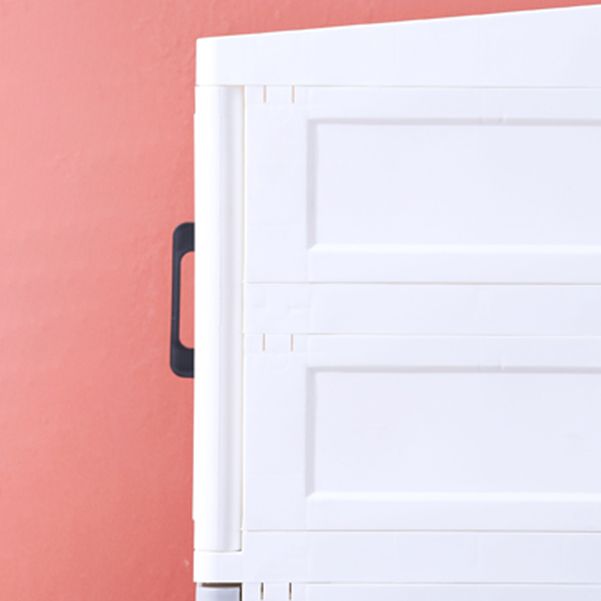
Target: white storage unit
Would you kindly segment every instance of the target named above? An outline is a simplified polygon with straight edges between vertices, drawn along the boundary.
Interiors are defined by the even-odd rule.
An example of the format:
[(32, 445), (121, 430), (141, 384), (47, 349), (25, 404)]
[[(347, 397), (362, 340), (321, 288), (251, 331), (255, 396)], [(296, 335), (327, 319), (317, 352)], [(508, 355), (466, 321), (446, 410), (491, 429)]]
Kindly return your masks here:
[(268, 601), (587, 601), (601, 599), (601, 6), (199, 40), (196, 119), (196, 259), (195, 578), (201, 599)]

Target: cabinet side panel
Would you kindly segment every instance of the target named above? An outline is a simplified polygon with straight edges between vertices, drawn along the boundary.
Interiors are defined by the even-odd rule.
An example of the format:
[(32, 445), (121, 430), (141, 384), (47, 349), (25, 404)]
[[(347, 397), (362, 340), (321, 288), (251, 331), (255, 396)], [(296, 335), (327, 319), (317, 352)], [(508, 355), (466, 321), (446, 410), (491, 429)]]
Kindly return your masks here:
[(195, 546), (199, 550), (234, 551), (240, 548), (241, 506), (241, 337), (243, 206), (243, 89), (236, 87), (203, 87), (196, 90), (195, 141), (196, 254), (195, 342), (196, 350), (195, 374), (194, 489), (193, 513), (196, 525)]

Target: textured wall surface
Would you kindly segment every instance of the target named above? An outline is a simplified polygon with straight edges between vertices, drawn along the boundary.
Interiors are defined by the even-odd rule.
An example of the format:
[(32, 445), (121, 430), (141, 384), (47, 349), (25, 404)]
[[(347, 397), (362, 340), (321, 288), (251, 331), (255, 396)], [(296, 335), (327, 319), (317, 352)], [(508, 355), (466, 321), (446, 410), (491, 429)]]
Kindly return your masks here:
[(192, 597), (191, 451), (192, 385), (168, 372), (169, 249), (172, 227), (193, 217), (192, 178), (193, 43), (198, 36), (578, 4), (583, 2), (530, 0), (0, 0), (0, 599), (10, 601), (190, 601)]

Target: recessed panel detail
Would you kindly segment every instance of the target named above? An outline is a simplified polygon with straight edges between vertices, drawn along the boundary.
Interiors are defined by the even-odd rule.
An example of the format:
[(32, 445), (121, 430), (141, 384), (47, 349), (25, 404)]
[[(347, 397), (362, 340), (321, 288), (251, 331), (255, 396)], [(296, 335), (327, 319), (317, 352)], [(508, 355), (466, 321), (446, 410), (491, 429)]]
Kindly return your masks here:
[(598, 372), (567, 373), (560, 371), (496, 370), (423, 368), (419, 370), (364, 371), (342, 370), (317, 370), (312, 373), (312, 385), (309, 389), (310, 421), (311, 493), (326, 493), (334, 496), (389, 495), (443, 498), (455, 495), (491, 495), (495, 497), (601, 494), (601, 478), (594, 467), (601, 459), (601, 438), (598, 433), (601, 420), (601, 376)]
[(516, 246), (595, 245), (601, 243), (601, 230), (598, 226), (601, 179), (596, 176), (601, 148), (601, 128), (596, 121), (505, 119), (500, 116), (494, 119), (406, 119), (390, 121), (358, 120), (309, 122), (309, 169), (310, 173), (308, 245), (491, 246)]

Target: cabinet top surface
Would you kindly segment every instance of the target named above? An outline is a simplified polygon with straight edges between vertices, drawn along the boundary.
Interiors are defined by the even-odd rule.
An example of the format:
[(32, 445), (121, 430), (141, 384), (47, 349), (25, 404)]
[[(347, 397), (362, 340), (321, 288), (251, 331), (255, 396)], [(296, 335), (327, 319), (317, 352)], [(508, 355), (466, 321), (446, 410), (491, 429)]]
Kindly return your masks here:
[(197, 41), (197, 85), (273, 85), (455, 87), (601, 87), (601, 71), (594, 64), (601, 51), (601, 5), (398, 22), (281, 32), (202, 38)]

